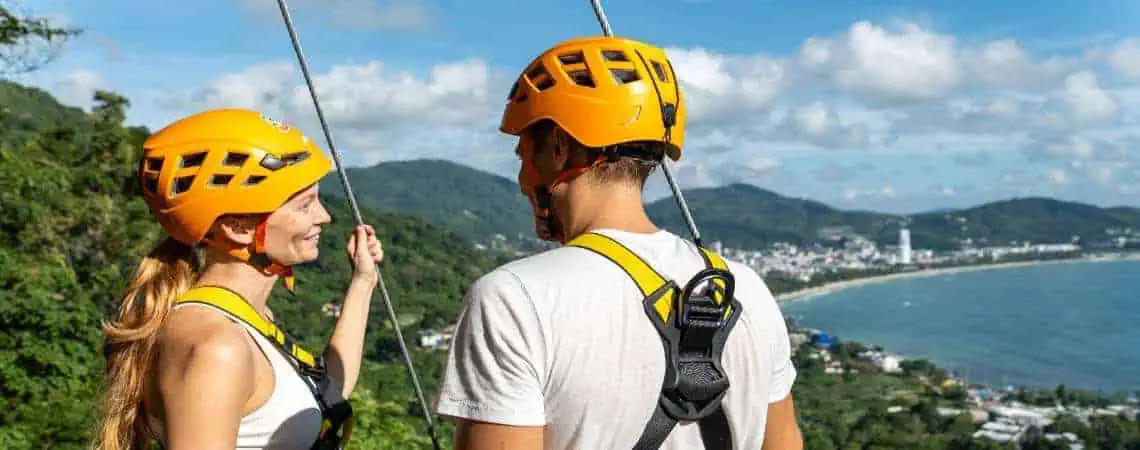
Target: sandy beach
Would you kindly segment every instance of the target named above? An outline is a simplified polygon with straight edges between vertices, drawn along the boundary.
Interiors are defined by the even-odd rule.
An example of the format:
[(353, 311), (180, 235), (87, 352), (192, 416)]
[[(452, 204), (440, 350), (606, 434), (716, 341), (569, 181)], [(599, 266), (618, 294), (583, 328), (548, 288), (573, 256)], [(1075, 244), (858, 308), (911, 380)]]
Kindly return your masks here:
[(920, 270), (909, 272), (867, 277), (830, 283), (815, 287), (775, 295), (776, 300), (780, 302), (828, 294), (858, 286), (891, 281), (907, 278), (937, 276), (964, 272), (1022, 267), (1035, 265), (1130, 260), (1140, 260), (1140, 253), (1117, 253), (1083, 257), (1079, 258), (1051, 260), (1007, 262)]

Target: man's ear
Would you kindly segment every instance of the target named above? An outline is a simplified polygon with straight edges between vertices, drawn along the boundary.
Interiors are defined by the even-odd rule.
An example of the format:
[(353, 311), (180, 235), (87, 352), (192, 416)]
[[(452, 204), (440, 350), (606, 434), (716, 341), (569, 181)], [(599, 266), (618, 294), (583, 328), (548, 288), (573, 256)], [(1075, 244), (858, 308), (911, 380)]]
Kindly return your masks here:
[(219, 219), (214, 226), (215, 233), (219, 235), (228, 241), (240, 245), (252, 245), (254, 242), (257, 223), (255, 218), (243, 216), (226, 216)]
[(552, 153), (554, 165), (561, 170), (565, 170), (574, 163), (571, 159), (572, 153), (573, 143), (568, 133), (560, 128), (555, 127), (549, 148)]

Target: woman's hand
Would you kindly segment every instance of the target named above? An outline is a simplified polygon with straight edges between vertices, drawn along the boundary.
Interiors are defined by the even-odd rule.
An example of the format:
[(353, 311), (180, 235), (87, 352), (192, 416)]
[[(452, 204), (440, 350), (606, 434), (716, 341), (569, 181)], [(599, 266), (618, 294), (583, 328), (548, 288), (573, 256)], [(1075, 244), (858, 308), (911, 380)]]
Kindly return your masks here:
[(353, 281), (361, 281), (365, 282), (374, 287), (378, 280), (375, 265), (383, 261), (383, 252), (380, 242), (376, 239), (374, 229), (369, 225), (358, 225), (350, 236), (347, 248), (349, 258), (354, 267), (354, 272), (352, 276)]
[(349, 239), (347, 250), (350, 261), (354, 267), (352, 278), (346, 292), (341, 312), (325, 353), (328, 365), (328, 375), (332, 378), (334, 386), (339, 386), (342, 398), (349, 398), (356, 386), (363, 358), (365, 337), (372, 294), (379, 281), (376, 265), (383, 260), (383, 251), (372, 227), (367, 225), (356, 227)]

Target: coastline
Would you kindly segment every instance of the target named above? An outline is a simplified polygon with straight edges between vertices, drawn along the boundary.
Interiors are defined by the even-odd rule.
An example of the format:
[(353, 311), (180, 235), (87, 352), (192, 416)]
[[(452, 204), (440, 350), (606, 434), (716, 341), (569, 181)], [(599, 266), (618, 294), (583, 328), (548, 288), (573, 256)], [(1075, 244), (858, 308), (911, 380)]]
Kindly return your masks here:
[(820, 296), (834, 293), (855, 287), (892, 281), (901, 279), (937, 276), (966, 272), (993, 270), (1050, 264), (1059, 264), (1112, 261), (1133, 261), (1140, 260), (1140, 253), (1133, 253), (1116, 253), (1093, 256), (1085, 256), (1078, 258), (990, 263), (928, 269), (859, 278), (834, 282), (818, 286), (782, 293), (774, 296), (779, 303)]

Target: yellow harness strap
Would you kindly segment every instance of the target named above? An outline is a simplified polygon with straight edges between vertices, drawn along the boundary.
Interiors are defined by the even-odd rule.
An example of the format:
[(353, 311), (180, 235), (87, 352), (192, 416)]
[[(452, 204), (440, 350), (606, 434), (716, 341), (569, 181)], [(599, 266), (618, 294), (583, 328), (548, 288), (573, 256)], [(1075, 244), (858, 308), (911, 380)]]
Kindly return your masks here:
[[(175, 304), (203, 304), (219, 308), (251, 326), (268, 339), (274, 342), (302, 366), (301, 372), (306, 373), (320, 372), (323, 378), (325, 369), (319, 364), (314, 356), (294, 342), (285, 332), (272, 323), (266, 320), (238, 295), (230, 290), (218, 287), (205, 286), (190, 289), (179, 297)], [(345, 444), (349, 440), (354, 422), (350, 406), (345, 401), (331, 407), (325, 404), (320, 392), (314, 390), (314, 394), (322, 408), (322, 420), (320, 432), (323, 439), (334, 425), (332, 415), (336, 415), (336, 420), (342, 424), (343, 434), (339, 441)], [(314, 447), (324, 449), (319, 440)], [(321, 389), (313, 385), (312, 389)]]
[(205, 286), (193, 288), (181, 295), (175, 303), (180, 304), (206, 304), (220, 309), (234, 316), (257, 330), (265, 337), (275, 342), (296, 360), (302, 364), (311, 368), (317, 367), (316, 360), (313, 355), (301, 347), (274, 324), (266, 320), (238, 295), (230, 290), (218, 287)]
[[(644, 297), (648, 298), (669, 282), (642, 258), (617, 241), (602, 234), (590, 232), (582, 234), (565, 245), (588, 249), (607, 258), (619, 266), (632, 278)], [(662, 322), (666, 323), (671, 319), (675, 304), (676, 289), (670, 289), (654, 302), (653, 306)], [(707, 265), (717, 269), (728, 270), (726, 263), (718, 254), (699, 246)], [(724, 280), (714, 279), (713, 281), (717, 288), (712, 294), (712, 298), (718, 305), (724, 302)], [(732, 314), (732, 305), (726, 308), (725, 318)]]
[[(622, 268), (630, 277), (644, 296), (642, 301), (645, 313), (662, 338), (666, 362), (666, 370), (654, 412), (633, 449), (638, 450), (658, 449), (679, 421), (697, 422), (705, 450), (727, 450), (732, 448), (732, 433), (721, 402), (729, 386), (729, 381), (721, 363), (723, 348), (742, 308), (729, 291), (735, 289), (734, 278), (721, 257), (713, 252), (698, 246), (706, 267), (681, 286), (673, 280), (668, 280), (628, 248), (610, 237), (596, 233), (585, 233), (566, 244), (589, 250), (608, 259)], [(714, 282), (706, 292), (697, 293), (698, 286), (708, 281)]]

